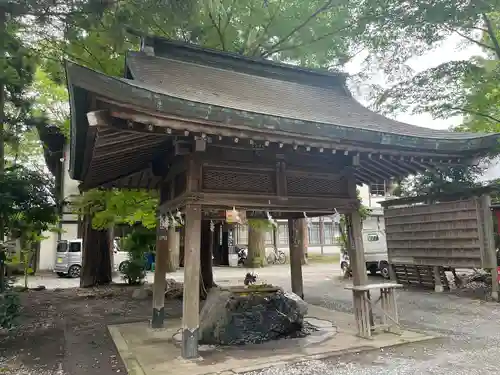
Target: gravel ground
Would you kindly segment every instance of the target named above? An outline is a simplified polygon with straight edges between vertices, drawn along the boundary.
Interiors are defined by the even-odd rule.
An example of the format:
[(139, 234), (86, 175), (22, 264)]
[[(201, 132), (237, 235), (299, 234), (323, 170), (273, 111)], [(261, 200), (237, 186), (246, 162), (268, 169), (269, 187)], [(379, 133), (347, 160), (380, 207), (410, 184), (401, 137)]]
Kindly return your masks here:
[[(439, 294), (412, 289), (399, 292), (398, 299), (401, 320), (405, 327), (428, 332), (442, 337), (431, 341), (345, 356), (319, 361), (314, 361), (249, 373), (246, 375), (331, 375), (344, 375), (350, 374), (369, 375), (392, 374), (396, 375), (451, 374), (455, 375), (498, 374), (498, 358), (500, 358), (500, 304), (474, 299), (461, 297), (452, 292)], [(311, 303), (346, 312), (351, 312), (352, 302), (350, 293), (343, 289), (344, 282), (321, 281), (305, 288), (306, 300)], [(482, 291), (474, 291), (474, 294), (482, 295)]]
[[(70, 288), (57, 290), (33, 291), (21, 293), (23, 309), (19, 329), (9, 334), (0, 332), (0, 374), (5, 375), (107, 375), (126, 374), (125, 367), (120, 359), (107, 329), (107, 325), (146, 320), (150, 318), (151, 298), (140, 300), (132, 300), (133, 287), (115, 285), (94, 290)], [(181, 302), (177, 300), (166, 301), (166, 315), (177, 317), (181, 315)]]
[[(443, 336), (432, 341), (318, 361), (273, 368), (247, 375), (286, 375), (401, 374), (422, 374), (485, 375), (498, 373), (497, 358), (500, 358), (500, 304), (479, 300), (485, 295), (482, 290), (462, 290), (441, 294), (412, 289), (400, 291), (398, 297), (401, 321), (405, 327)], [(129, 291), (106, 300), (76, 298), (72, 289), (68, 290), (35, 292), (25, 297), (27, 332), (17, 338), (0, 340), (0, 374), (31, 375), (77, 375), (84, 374), (107, 375), (125, 372), (105, 328), (105, 324), (149, 318), (151, 300), (130, 302)], [(304, 268), (305, 295), (308, 302), (332, 309), (351, 313), (352, 303), (351, 294), (343, 288), (348, 282), (339, 280), (337, 271), (333, 265), (311, 265)], [(260, 281), (272, 283), (286, 287), (290, 285), (289, 266), (276, 266), (257, 271)], [(31, 279), (30, 285), (46, 284), (49, 288), (66, 288), (74, 285), (76, 280), (58, 279), (48, 275)], [(222, 284), (232, 283), (243, 278), (246, 270), (225, 269), (215, 270), (216, 281)], [(380, 282), (381, 278), (371, 278), (372, 283)], [(177, 279), (183, 279), (180, 273), (172, 276)], [(181, 314), (178, 305), (174, 314)]]

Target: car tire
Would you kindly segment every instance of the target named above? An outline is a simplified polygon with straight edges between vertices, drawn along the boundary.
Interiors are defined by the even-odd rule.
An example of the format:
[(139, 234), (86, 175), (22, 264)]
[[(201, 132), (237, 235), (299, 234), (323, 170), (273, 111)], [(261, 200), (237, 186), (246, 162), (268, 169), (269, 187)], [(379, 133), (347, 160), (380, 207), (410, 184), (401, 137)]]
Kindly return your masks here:
[(68, 276), (72, 278), (79, 278), (81, 273), (81, 266), (77, 265), (72, 265), (68, 270)]
[(119, 272), (123, 273), (125, 269), (127, 264), (128, 264), (128, 261), (124, 261), (119, 265), (118, 270)]
[(381, 263), (380, 267), (380, 271), (384, 279), (390, 279), (390, 271), (389, 264), (384, 262), (385, 263)]

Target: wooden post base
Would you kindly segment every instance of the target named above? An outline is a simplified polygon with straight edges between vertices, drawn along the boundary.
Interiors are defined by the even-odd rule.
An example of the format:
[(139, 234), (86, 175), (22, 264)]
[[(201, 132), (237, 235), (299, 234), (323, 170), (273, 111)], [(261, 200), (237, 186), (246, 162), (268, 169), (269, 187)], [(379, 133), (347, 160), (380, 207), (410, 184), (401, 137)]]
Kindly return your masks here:
[(181, 352), (182, 358), (187, 359), (196, 359), (199, 357), (198, 348), (198, 341), (199, 335), (198, 328), (192, 331), (188, 329), (184, 329), (182, 332), (182, 341)]
[(158, 328), (163, 328), (164, 326), (165, 312), (164, 307), (158, 309), (153, 307), (152, 317), (151, 324), (151, 328), (157, 329)]

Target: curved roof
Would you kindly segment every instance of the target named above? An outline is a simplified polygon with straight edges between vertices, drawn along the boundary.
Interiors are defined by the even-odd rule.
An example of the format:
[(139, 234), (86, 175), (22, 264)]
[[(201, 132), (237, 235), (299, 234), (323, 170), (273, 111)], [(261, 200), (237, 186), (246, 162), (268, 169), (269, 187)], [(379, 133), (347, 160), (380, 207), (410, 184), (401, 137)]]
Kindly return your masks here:
[[(486, 134), (456, 132), (432, 129), (408, 124), (390, 119), (368, 109), (355, 100), (344, 86), (321, 87), (243, 73), (173, 59), (151, 56), (138, 52), (130, 52), (127, 56), (127, 66), (134, 80), (140, 81), (159, 93), (185, 100), (254, 113), (315, 123), (334, 125), (356, 129), (413, 137), (452, 140), (466, 140), (484, 137)], [(306, 134), (308, 129), (302, 129)]]

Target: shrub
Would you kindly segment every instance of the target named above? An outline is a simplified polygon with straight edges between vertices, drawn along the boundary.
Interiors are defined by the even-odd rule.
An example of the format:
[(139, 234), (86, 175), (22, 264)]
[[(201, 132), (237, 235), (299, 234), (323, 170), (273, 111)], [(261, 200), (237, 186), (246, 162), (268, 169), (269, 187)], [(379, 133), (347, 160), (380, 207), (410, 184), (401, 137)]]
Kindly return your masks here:
[(11, 290), (7, 290), (7, 291), (0, 295), (0, 328), (7, 329), (12, 329), (16, 325), (17, 319), (20, 314), (20, 299), (18, 293)]
[(123, 277), (127, 282), (128, 284), (135, 285), (142, 284), (146, 275), (146, 254), (154, 249), (156, 238), (155, 232), (141, 227), (135, 227), (131, 233), (123, 240), (123, 248), (128, 254), (128, 260), (124, 265), (123, 270), (122, 268)]
[(17, 320), (20, 314), (21, 305), (19, 295), (16, 291), (13, 290), (13, 285), (14, 279), (10, 277), (4, 279), (5, 285), (5, 289), (3, 293), (0, 293), (0, 328), (9, 330), (16, 326)]

